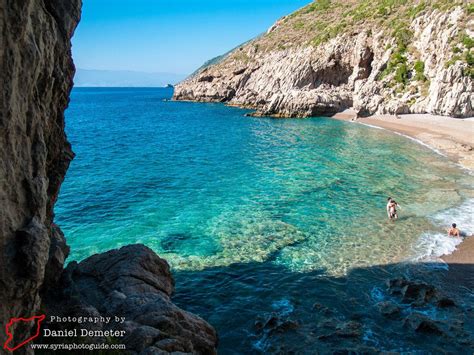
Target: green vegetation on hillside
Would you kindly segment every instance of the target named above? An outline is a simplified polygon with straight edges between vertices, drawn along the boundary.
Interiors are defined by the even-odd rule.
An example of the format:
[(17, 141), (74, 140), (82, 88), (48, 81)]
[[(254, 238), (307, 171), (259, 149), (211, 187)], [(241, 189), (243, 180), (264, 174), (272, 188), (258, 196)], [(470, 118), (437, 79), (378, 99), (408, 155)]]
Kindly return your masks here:
[(419, 60), (414, 63), (415, 74), (415, 80), (420, 81), (426, 81), (427, 79), (424, 74), (424, 70), (425, 66), (423, 62)]
[[(424, 64), (419, 59), (419, 53), (414, 53), (411, 44), (413, 40), (413, 34), (410, 29), (410, 25), (416, 17), (431, 11), (448, 11), (457, 6), (463, 7), (467, 17), (474, 12), (474, 4), (468, 4), (463, 0), (317, 0), (284, 18), (272, 32), (264, 35), (252, 43), (254, 52), (265, 53), (276, 49), (283, 50), (297, 46), (312, 46), (317, 47), (345, 33), (354, 34), (365, 32), (369, 37), (382, 33), (383, 39), (387, 41), (387, 50), (391, 49), (391, 56), (379, 79), (389, 76), (393, 79), (392, 84), (406, 86), (412, 79), (425, 86), (428, 80), (424, 74)], [(464, 74), (472, 77), (474, 72), (472, 65), (474, 40), (465, 34), (465, 30), (460, 32), (456, 38), (452, 38), (453, 57), (446, 65), (453, 65), (458, 59), (468, 64)], [(247, 62), (254, 60), (254, 56), (235, 51), (233, 55), (235, 59)]]
[(474, 10), (472, 4), (467, 4), (462, 0), (417, 0), (413, 1), (405, 0), (317, 0), (284, 18), (276, 30), (264, 36), (258, 41), (260, 50), (265, 51), (275, 49), (280, 44), (287, 48), (293, 46), (310, 44), (314, 46), (318, 46), (344, 33), (357, 33), (364, 30), (374, 33), (382, 30), (389, 36), (394, 36), (398, 46), (402, 45), (398, 52), (403, 52), (411, 37), (409, 26), (413, 19), (425, 12), (434, 10), (447, 11), (457, 6), (463, 6), (468, 14)]
[(449, 67), (459, 61), (467, 64), (463, 73), (466, 76), (474, 80), (474, 53), (473, 55), (474, 47), (474, 40), (465, 33), (460, 33), (457, 37), (452, 40), (452, 49), (453, 55), (450, 60), (446, 63), (446, 67)]
[[(406, 85), (411, 78), (420, 82), (427, 82), (424, 72), (424, 62), (409, 63), (408, 57), (414, 53), (410, 53), (410, 44), (413, 38), (413, 34), (410, 30), (410, 24), (416, 17), (433, 10), (448, 11), (457, 6), (463, 6), (468, 14), (474, 11), (474, 4), (467, 4), (462, 0), (420, 0), (416, 1), (402, 0), (317, 0), (285, 18), (283, 22), (276, 31), (264, 37), (259, 41), (261, 49), (287, 48), (296, 45), (309, 44), (317, 47), (344, 33), (357, 33), (364, 29), (369, 36), (382, 30), (384, 35), (389, 41), (388, 49), (392, 48), (392, 53), (387, 65), (379, 77), (382, 78), (388, 75), (392, 75), (396, 84)], [(465, 35), (456, 40), (462, 48), (467, 48), (467, 53), (463, 49), (458, 57), (467, 63), (472, 63), (472, 56), (473, 39)], [(472, 76), (472, 67), (466, 71), (466, 75)]]
[(467, 5), (467, 8), (468, 14), (474, 14), (474, 3), (471, 3)]
[(343, 33), (355, 31), (362, 25), (378, 27), (387, 30), (391, 28), (397, 27), (401, 35), (407, 32), (408, 25), (412, 20), (423, 12), (432, 9), (437, 9), (442, 11), (446, 11), (458, 5), (463, 5), (463, 1), (436, 0), (432, 1), (388, 0), (370, 0), (352, 1), (330, 0), (318, 0), (298, 11), (288, 17), (288, 22), (292, 19), (296, 19), (301, 23), (309, 23), (312, 30), (316, 32), (310, 43), (317, 46)]

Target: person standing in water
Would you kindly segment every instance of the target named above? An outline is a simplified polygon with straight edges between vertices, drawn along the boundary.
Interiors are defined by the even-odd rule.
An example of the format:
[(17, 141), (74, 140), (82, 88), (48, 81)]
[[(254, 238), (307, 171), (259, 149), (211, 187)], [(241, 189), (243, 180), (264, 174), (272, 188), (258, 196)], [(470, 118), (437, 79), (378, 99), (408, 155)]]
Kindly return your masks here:
[(453, 223), (451, 228), (448, 231), (448, 236), (455, 237), (460, 237), (460, 231), (457, 227), (456, 223)]
[(399, 207), (398, 203), (390, 197), (387, 200), (387, 205), (386, 207), (388, 216), (390, 220), (394, 219), (398, 219), (397, 207)]
[(387, 214), (389, 219), (391, 219), (390, 210), (390, 206), (392, 199), (391, 197), (388, 197), (387, 202), (386, 208)]

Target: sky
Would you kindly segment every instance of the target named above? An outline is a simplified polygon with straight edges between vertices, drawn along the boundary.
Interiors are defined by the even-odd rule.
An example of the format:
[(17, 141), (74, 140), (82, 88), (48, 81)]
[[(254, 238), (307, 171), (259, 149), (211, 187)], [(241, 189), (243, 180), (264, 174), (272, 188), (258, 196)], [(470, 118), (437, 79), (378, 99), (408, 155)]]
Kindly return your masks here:
[(150, 72), (164, 72), (182, 74), (190, 74), (207, 60), (222, 54), (244, 42), (264, 32), (279, 18), (311, 2), (311, 0), (127, 0), (83, 0), (82, 18), (73, 38), (73, 55), (76, 67), (84, 69), (115, 70), (126, 70)]

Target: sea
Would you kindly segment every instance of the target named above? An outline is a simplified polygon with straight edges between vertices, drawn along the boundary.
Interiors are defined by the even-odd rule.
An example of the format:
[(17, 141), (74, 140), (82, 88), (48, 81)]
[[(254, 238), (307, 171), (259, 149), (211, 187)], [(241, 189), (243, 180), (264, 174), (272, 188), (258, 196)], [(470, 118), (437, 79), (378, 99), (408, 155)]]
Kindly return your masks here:
[[(369, 349), (415, 353), (434, 352), (451, 347), (410, 332), (401, 321), (388, 322), (379, 312), (380, 303), (391, 299), (385, 281), (396, 276), (411, 276), (433, 283), (440, 282), (447, 267), (439, 257), (454, 250), (462, 239), (446, 237), (446, 229), (454, 222), (467, 234), (474, 233), (474, 176), (438, 153), (414, 141), (381, 129), (320, 117), (297, 119), (258, 118), (245, 116), (250, 111), (217, 103), (172, 102), (173, 88), (74, 88), (66, 115), (66, 132), (76, 155), (66, 176), (55, 211), (55, 220), (63, 230), (71, 249), (68, 261), (80, 261), (94, 254), (134, 243), (143, 243), (169, 262), (176, 282), (173, 301), (182, 308), (199, 315), (215, 327), (219, 335), (219, 352), (223, 354), (261, 353), (309, 353), (339, 346), (365, 346)], [(359, 323), (359, 337), (342, 337), (335, 344), (320, 335), (349, 323)], [(453, 295), (466, 307), (473, 307), (472, 290), (452, 289)], [(386, 204), (389, 195), (400, 204), (398, 221), (387, 219)], [(276, 329), (263, 327), (272, 316), (282, 327)], [(452, 316), (441, 311), (422, 309), (442, 319)], [(454, 318), (465, 321), (461, 313)]]

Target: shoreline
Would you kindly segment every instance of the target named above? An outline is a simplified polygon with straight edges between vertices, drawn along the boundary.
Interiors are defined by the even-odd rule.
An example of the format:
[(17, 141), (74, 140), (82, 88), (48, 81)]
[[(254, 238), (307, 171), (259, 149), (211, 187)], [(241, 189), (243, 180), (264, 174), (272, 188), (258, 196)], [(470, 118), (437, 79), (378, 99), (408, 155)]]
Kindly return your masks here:
[(363, 124), (388, 130), (415, 140), (440, 154), (445, 156), (467, 170), (474, 172), (474, 127), (474, 117), (461, 119), (449, 117), (426, 114), (386, 115), (376, 115), (362, 118), (358, 117), (354, 111), (346, 110), (331, 117), (340, 120)]
[[(355, 112), (350, 110), (346, 110), (333, 116), (332, 118), (345, 121), (362, 124), (376, 128), (384, 129), (416, 141), (418, 143), (424, 145), (458, 164), (462, 168), (472, 174), (474, 170), (474, 118), (458, 119), (450, 117), (438, 116), (428, 114), (388, 115), (378, 115), (362, 118), (358, 118)], [(441, 259), (449, 265), (456, 265), (456, 270), (459, 270), (460, 265), (474, 264), (474, 236), (466, 236), (463, 240), (452, 253), (441, 256)], [(457, 280), (461, 279), (463, 275), (454, 275)]]

